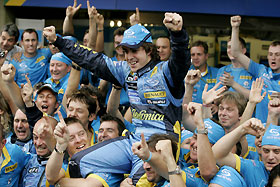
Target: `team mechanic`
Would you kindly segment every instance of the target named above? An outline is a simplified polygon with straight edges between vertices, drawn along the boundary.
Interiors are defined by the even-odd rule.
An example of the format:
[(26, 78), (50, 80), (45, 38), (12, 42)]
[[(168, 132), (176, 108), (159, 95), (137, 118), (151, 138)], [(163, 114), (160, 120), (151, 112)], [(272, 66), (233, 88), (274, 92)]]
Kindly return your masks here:
[(123, 39), (120, 45), (124, 49), (126, 61), (114, 62), (108, 57), (101, 53), (97, 53), (86, 47), (60, 37), (55, 35), (55, 29), (53, 26), (44, 28), (44, 34), (47, 39), (60, 49), (63, 53), (80, 66), (89, 70), (101, 78), (120, 86), (124, 86), (128, 94), (131, 106), (133, 117), (133, 122), (136, 127), (135, 135), (130, 135), (126, 137), (121, 137), (100, 143), (73, 156), (69, 164), (70, 176), (75, 178), (84, 177), (82, 178), (95, 177), (94, 173), (106, 173), (103, 178), (108, 183), (103, 186), (110, 185), (109, 177), (109, 173), (130, 173), (134, 186), (144, 173), (143, 166), (143, 161), (133, 154), (131, 150), (131, 145), (136, 141), (140, 141), (140, 134), (144, 132), (146, 138), (155, 133), (165, 133), (175, 135), (179, 140), (180, 136), (180, 123), (182, 112), (181, 106), (184, 93), (184, 78), (191, 64), (188, 45), (189, 41), (188, 35), (184, 29), (182, 29), (183, 23), (182, 17), (176, 13), (166, 13), (163, 22), (170, 32), (171, 39), (172, 53), (170, 60), (160, 62), (157, 52), (152, 43), (151, 33), (144, 27), (137, 24), (131, 27), (125, 31)]

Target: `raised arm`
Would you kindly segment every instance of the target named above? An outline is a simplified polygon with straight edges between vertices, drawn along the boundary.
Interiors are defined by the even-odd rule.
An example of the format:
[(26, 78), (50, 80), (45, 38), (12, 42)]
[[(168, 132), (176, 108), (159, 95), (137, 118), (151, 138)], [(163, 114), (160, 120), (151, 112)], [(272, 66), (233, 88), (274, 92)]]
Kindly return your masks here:
[(257, 136), (262, 133), (265, 129), (261, 121), (255, 118), (251, 118), (251, 119), (242, 124), (235, 129), (231, 132), (227, 134), (218, 141), (212, 148), (215, 157), (218, 165), (222, 166), (225, 165), (229, 166), (233, 168), (236, 168), (236, 159), (233, 153), (231, 153), (232, 148), (236, 145), (236, 143), (240, 141), (241, 138), (248, 134), (252, 135)]
[(254, 111), (257, 104), (262, 101), (266, 94), (266, 92), (265, 92), (262, 94), (261, 94), (264, 83), (262, 79), (261, 78), (257, 78), (252, 84), (249, 97), (249, 101), (248, 101), (245, 109), (242, 115), (240, 123), (241, 124), (248, 120), (252, 117)]
[(242, 53), (240, 46), (239, 37), (239, 27), (241, 23), (241, 17), (239, 16), (235, 16), (231, 17), (232, 34), (231, 39), (232, 44), (231, 47), (231, 55), (235, 58), (233, 59), (237, 61), (247, 70), (249, 69), (250, 61), (250, 60), (246, 55)]
[(205, 129), (206, 128), (204, 124), (202, 110), (202, 105), (197, 103), (190, 103), (187, 109), (192, 117), (197, 127), (197, 146), (198, 164), (200, 171), (200, 175), (208, 182), (215, 176), (218, 171), (216, 164), (216, 161), (214, 156), (212, 150), (208, 137), (206, 133), (202, 133)]
[(108, 100), (107, 109), (107, 113), (112, 115), (113, 116), (117, 117), (123, 121), (124, 123), (124, 118), (120, 111), (119, 112), (120, 96), (122, 87), (117, 87), (114, 85), (112, 85), (112, 89)]
[(18, 86), (14, 80), (16, 70), (14, 66), (11, 64), (4, 64), (1, 68), (2, 76), (2, 80), (3, 80), (10, 95), (13, 95), (13, 100), (16, 105), (19, 109), (25, 113), (25, 109), (23, 100), (21, 94), (21, 90)]
[(276, 125), (277, 126), (279, 125), (280, 109), (280, 99), (278, 98), (273, 98), (273, 99), (269, 101), (268, 106), (268, 114), (266, 126), (266, 130), (268, 128), (270, 124)]
[(88, 47), (95, 50), (96, 48), (97, 33), (96, 28), (96, 23), (97, 11), (95, 7), (94, 6), (90, 6), (90, 4), (89, 0), (87, 0), (87, 6), (89, 18), (89, 31), (88, 36), (89, 34), (89, 40), (87, 46)]
[[(177, 167), (176, 161), (175, 161), (172, 150), (171, 141), (169, 140), (160, 140), (156, 145), (156, 151), (160, 153), (163, 158), (163, 159), (167, 166), (169, 172), (170, 172), (174, 171)], [(186, 181), (185, 183), (181, 175), (175, 174), (169, 174), (169, 176), (170, 186), (179, 187), (185, 187), (186, 185)]]
[(70, 35), (74, 35), (74, 34), (73, 17), (80, 8), (81, 6), (81, 5), (80, 3), (77, 7), (77, 0), (74, 0), (74, 2), (73, 6), (68, 6), (66, 10), (66, 16), (63, 23), (63, 34)]
[(201, 72), (198, 70), (189, 70), (185, 78), (185, 92), (183, 100), (183, 105), (182, 103), (183, 108), (182, 123), (185, 129), (189, 130), (193, 132), (195, 129), (196, 128), (192, 119), (189, 115), (188, 111), (185, 109), (184, 105), (190, 103), (192, 100), (193, 90), (196, 83), (200, 80), (201, 76)]
[(54, 132), (54, 136), (56, 140), (56, 150), (52, 152), (52, 153), (47, 163), (46, 168), (46, 177), (49, 183), (53, 185), (57, 183), (61, 178), (65, 177), (65, 173), (62, 168), (64, 153), (68, 145), (69, 141), (69, 132), (62, 116), (60, 112), (59, 117), (60, 121), (55, 128)]
[(179, 14), (175, 13), (165, 13), (165, 17), (163, 21), (164, 24), (169, 31), (170, 31), (171, 45), (172, 52), (171, 57), (168, 62), (168, 67), (171, 75), (172, 81), (169, 81), (169, 87), (172, 94), (175, 98), (182, 98), (184, 93), (184, 85), (183, 81), (188, 71), (191, 64), (190, 51), (188, 46), (189, 42), (189, 38), (187, 33), (182, 29), (183, 23), (182, 17)]
[(96, 51), (99, 52), (103, 52), (104, 50), (104, 19), (103, 15), (102, 15), (98, 13), (97, 16), (97, 28), (98, 34), (97, 32), (96, 47)]

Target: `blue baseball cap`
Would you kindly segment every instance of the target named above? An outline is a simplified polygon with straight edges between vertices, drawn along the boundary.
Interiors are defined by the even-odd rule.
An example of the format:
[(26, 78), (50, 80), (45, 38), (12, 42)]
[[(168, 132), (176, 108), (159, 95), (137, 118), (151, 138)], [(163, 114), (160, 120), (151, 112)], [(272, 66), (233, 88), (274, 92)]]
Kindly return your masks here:
[(143, 45), (144, 42), (152, 43), (152, 39), (150, 31), (148, 31), (145, 27), (138, 24), (132, 25), (129, 29), (125, 30), (122, 42), (118, 45), (120, 46), (124, 46), (130, 48), (136, 49)]
[(57, 53), (53, 55), (52, 54), (51, 61), (54, 60), (60, 61), (66, 64), (67, 65), (72, 65), (72, 60), (71, 60), (61, 52)]
[(43, 90), (47, 89), (51, 91), (56, 97), (57, 99), (58, 92), (53, 88), (51, 84), (47, 84), (45, 83), (37, 90), (36, 94), (35, 99), (36, 102), (39, 93)]
[(77, 42), (77, 38), (76, 38), (72, 36), (65, 36), (61, 38), (66, 39), (73, 41), (75, 44)]
[(219, 171), (210, 182), (210, 184), (216, 184), (220, 185), (224, 187), (246, 187), (247, 185), (245, 181), (241, 175), (234, 169), (232, 167), (226, 166), (222, 166)]
[[(208, 138), (210, 143), (213, 144), (214, 144), (221, 138), (225, 135), (225, 132), (222, 126), (221, 126), (208, 118), (209, 119), (205, 119), (204, 122), (205, 126), (208, 130)], [(195, 133), (197, 133), (197, 129), (196, 128)]]
[(262, 146), (264, 145), (268, 145), (279, 146), (280, 148), (280, 127), (278, 126), (277, 126), (270, 124), (263, 137), (262, 138)]

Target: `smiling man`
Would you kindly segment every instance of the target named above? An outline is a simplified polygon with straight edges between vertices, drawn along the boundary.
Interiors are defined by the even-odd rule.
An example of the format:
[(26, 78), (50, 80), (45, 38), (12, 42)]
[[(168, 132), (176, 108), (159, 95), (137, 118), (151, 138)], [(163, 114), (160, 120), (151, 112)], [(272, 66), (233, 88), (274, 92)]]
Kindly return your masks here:
[(68, 83), (69, 76), (71, 68), (72, 62), (69, 58), (64, 55), (64, 54), (60, 52), (55, 54), (51, 57), (49, 69), (50, 71), (51, 77), (46, 80), (45, 83), (51, 84), (58, 94), (58, 102), (62, 102), (63, 96), (66, 90)]
[(16, 25), (14, 24), (8, 24), (3, 26), (0, 37), (0, 47), (1, 51), (8, 51), (8, 53), (6, 57), (6, 61), (8, 64), (8, 61), (12, 59), (12, 58), (15, 53), (22, 52), (23, 50), (23, 49), (15, 44), (17, 43), (19, 36), (19, 31)]
[(24, 152), (29, 152), (35, 154), (36, 154), (32, 138), (31, 130), (26, 116), (20, 109), (18, 109), (15, 114), (13, 123), (14, 133), (10, 136), (7, 139), (7, 143), (10, 143), (18, 145)]
[(21, 84), (25, 84), (26, 80), (25, 75), (27, 75), (30, 79), (32, 85), (33, 85), (39, 82), (44, 82), (47, 77), (48, 71), (49, 61), (52, 54), (51, 53), (49, 48), (47, 48), (37, 49), (38, 45), (38, 34), (35, 29), (27, 29), (23, 31), (21, 38), (21, 43), (24, 49), (24, 53), (17, 53), (15, 54), (13, 59), (8, 63), (10, 63), (14, 65), (16, 69), (16, 73), (15, 80), (18, 85), (21, 86)]
[(110, 58), (101, 53), (96, 52), (74, 43), (56, 36), (54, 27), (48, 27), (44, 29), (44, 34), (48, 40), (58, 47), (63, 53), (80, 66), (98, 74), (103, 79), (113, 83), (117, 86), (121, 86), (125, 87), (128, 94), (132, 110), (133, 122), (136, 127), (135, 136), (129, 136), (116, 138), (109, 142), (105, 141), (89, 148), (86, 155), (83, 151), (74, 155), (69, 166), (70, 177), (87, 177), (96, 173), (117, 173), (121, 176), (125, 173), (129, 173), (135, 185), (144, 172), (142, 168), (143, 162), (136, 156), (132, 154), (131, 148), (132, 142), (139, 138), (141, 133), (144, 131), (147, 138), (155, 133), (166, 133), (174, 135), (178, 140), (180, 136), (180, 122), (182, 111), (182, 101), (184, 93), (184, 79), (190, 65), (190, 56), (188, 46), (188, 34), (182, 29), (183, 23), (182, 17), (176, 13), (166, 13), (165, 18), (163, 22), (170, 32), (172, 48), (172, 55), (168, 62), (164, 61), (160, 61), (155, 47), (152, 43), (151, 33), (144, 27), (138, 24), (132, 26), (124, 32), (124, 36), (120, 46), (124, 51), (126, 61), (113, 62)]

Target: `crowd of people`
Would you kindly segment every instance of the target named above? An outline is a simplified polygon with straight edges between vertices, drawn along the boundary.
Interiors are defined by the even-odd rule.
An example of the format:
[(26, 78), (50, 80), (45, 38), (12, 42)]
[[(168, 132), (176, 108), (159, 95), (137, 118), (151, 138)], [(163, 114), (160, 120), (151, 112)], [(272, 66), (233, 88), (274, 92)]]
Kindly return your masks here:
[(208, 65), (208, 44), (202, 40), (189, 43), (189, 36), (184, 27), (182, 16), (176, 13), (165, 13), (163, 23), (169, 32), (169, 36), (161, 36), (153, 43), (151, 32), (141, 25), (139, 9), (130, 18), (130, 28), (116, 28), (113, 38), (116, 55), (110, 58), (104, 54), (104, 17), (87, 1), (89, 20), (89, 28), (85, 34), (81, 45), (74, 35), (73, 18), (81, 6), (74, 0), (74, 5), (66, 8), (66, 16), (63, 23), (63, 33), (57, 33), (54, 26), (45, 27), (43, 33), (48, 42), (48, 47), (38, 48), (38, 35), (36, 30), (31, 28), (23, 31), (18, 46), (19, 30), (15, 24), (7, 24), (1, 29), (0, 46), (5, 55), (0, 60), (1, 71), (0, 76), (0, 185), (5, 186), (68, 186), (125, 187), (142, 186), (173, 187), (194, 186), (229, 187), (264, 186), (271, 187), (280, 185), (280, 130), (279, 126), (280, 112), (280, 41), (274, 41), (268, 48), (268, 67), (255, 62), (246, 56), (246, 42), (239, 35), (241, 16), (233, 16), (230, 20), (232, 31), (227, 44), (227, 52), (232, 64), (218, 68)]

